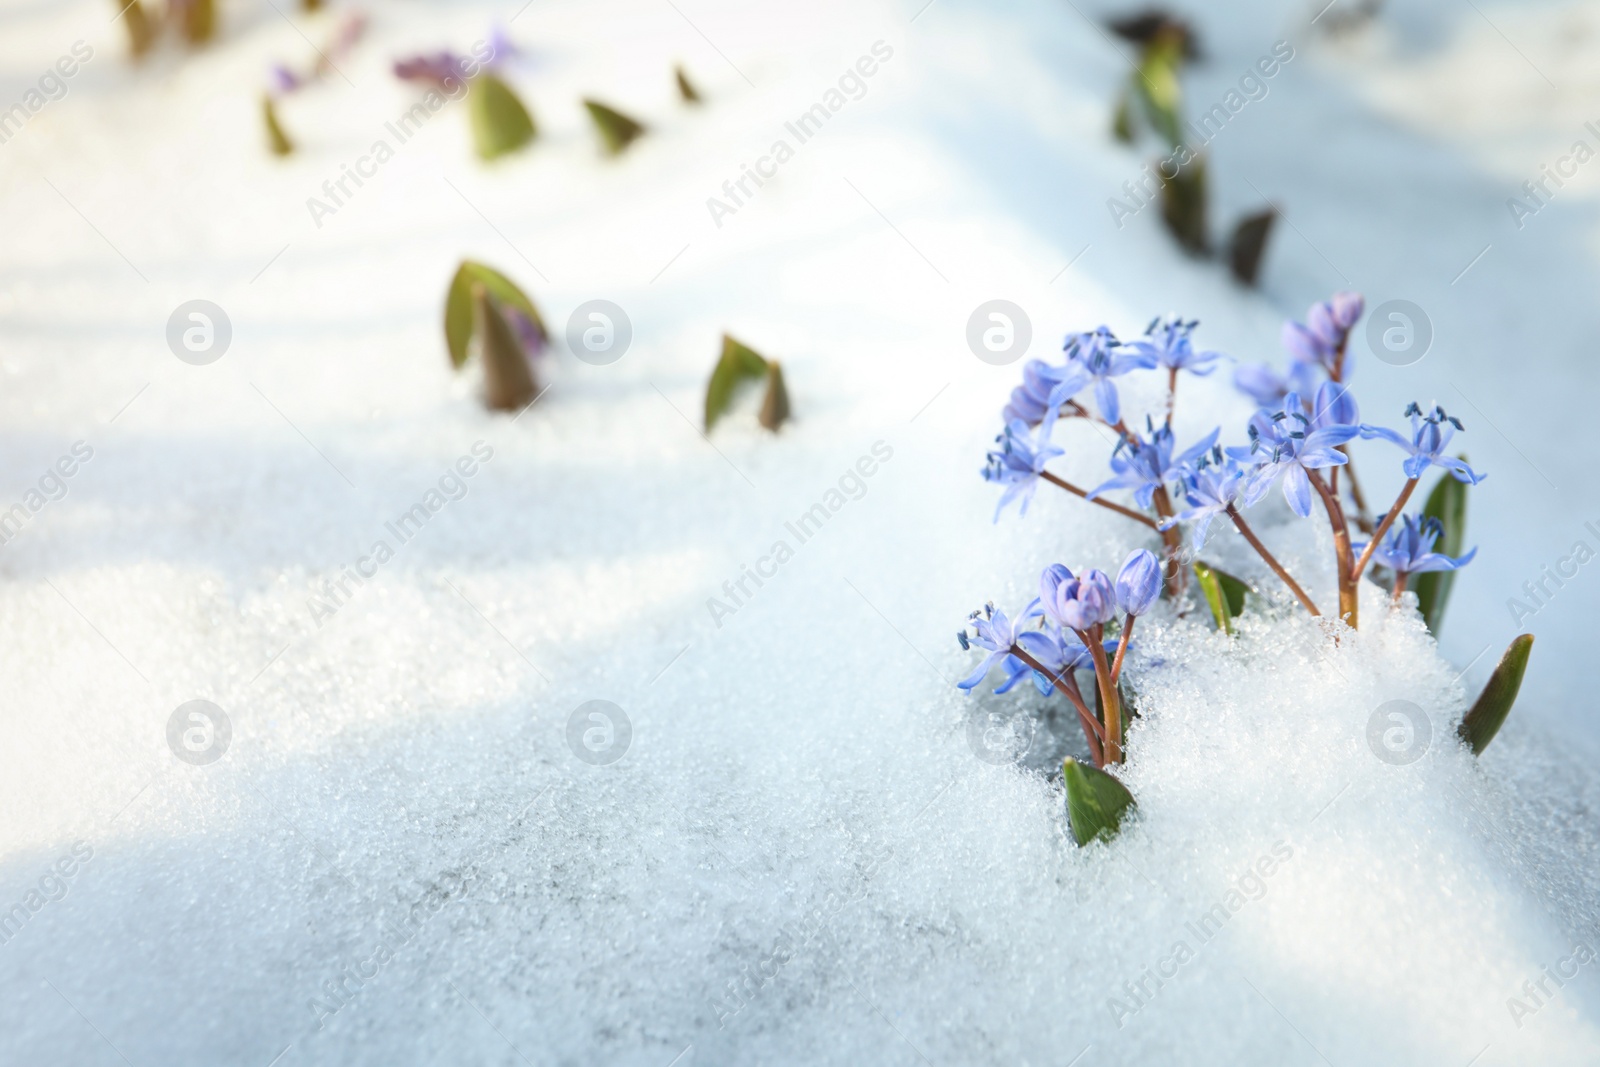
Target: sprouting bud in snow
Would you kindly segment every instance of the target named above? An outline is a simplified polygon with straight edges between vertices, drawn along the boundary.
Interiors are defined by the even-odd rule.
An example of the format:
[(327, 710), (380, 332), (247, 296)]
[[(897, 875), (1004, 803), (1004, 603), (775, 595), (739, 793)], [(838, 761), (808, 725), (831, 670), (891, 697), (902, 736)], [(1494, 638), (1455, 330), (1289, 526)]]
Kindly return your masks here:
[(128, 35), (130, 53), (134, 59), (139, 59), (149, 50), (154, 41), (155, 27), (139, 0), (113, 0)]
[(262, 95), (262, 113), (270, 151), (276, 156), (287, 156), (293, 152), (294, 146), (281, 127), (276, 112), (274, 100), (271, 95)]
[(605, 146), (607, 152), (613, 156), (621, 153), (636, 139), (647, 132), (647, 128), (639, 122), (604, 104), (585, 98), (583, 102)]
[(1145, 549), (1139, 549), (1130, 554), (1117, 575), (1115, 585), (1118, 610), (1124, 614), (1136, 616), (1144, 614), (1159, 596), (1162, 584), (1162, 571), (1160, 562), (1153, 553)]
[(766, 369), (766, 389), (759, 415), (760, 426), (775, 433), (790, 416), (788, 396), (780, 364), (777, 360), (769, 360)]
[(182, 34), (191, 45), (203, 44), (214, 36), (216, 27), (216, 13), (214, 0), (169, 0), (169, 12), (178, 24)]
[(537, 127), (532, 115), (513, 90), (493, 72), (519, 52), (501, 30), (492, 31), (487, 58), (474, 51), (474, 58), (463, 57), (447, 50), (417, 55), (394, 63), (395, 75), (403, 80), (425, 82), (454, 100), (466, 91), (475, 148), (481, 159), (492, 160), (522, 148), (537, 138)]
[(775, 432), (782, 423), (790, 418), (790, 406), (785, 380), (777, 361), (768, 359), (724, 333), (722, 350), (707, 386), (704, 405), (705, 428), (707, 432), (730, 410), (735, 395), (744, 385), (762, 379), (766, 385), (758, 419), (764, 428)]
[(475, 331), (479, 343), (484, 376), (484, 402), (492, 410), (519, 411), (535, 397), (537, 391), (529, 364), (521, 345), (504, 317), (492, 301), (483, 283), (475, 283), (472, 291)]
[(674, 71), (676, 84), (680, 97), (686, 104), (698, 104), (702, 102), (702, 97), (688, 78), (682, 65), (678, 65)]

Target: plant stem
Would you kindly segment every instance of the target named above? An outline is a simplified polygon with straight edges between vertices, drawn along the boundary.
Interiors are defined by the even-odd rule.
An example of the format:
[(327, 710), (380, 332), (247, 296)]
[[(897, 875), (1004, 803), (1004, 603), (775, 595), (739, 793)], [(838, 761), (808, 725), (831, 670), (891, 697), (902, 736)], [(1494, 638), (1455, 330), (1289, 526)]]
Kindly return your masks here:
[(1311, 483), (1322, 498), (1334, 535), (1340, 610), (1340, 617), (1353, 629), (1358, 627), (1358, 599), (1356, 582), (1351, 565), (1351, 545), (1347, 520), (1335, 494), (1317, 470), (1308, 470), (1307, 474)]
[(1097, 768), (1104, 767), (1104, 758), (1098, 735), (1103, 736), (1100, 725), (1088, 708), (1075, 679), (1070, 670), (1054, 676), (1019, 645), (1013, 644), (1009, 652), (1032, 669), (1050, 679), (1057, 690), (1064, 694), (1077, 710), (1091, 753)]
[(1170, 428), (1175, 406), (1175, 398), (1178, 375), (1178, 368), (1172, 367), (1169, 371), (1166, 411), (1166, 424)]
[(1100, 690), (1101, 703), (1105, 718), (1105, 753), (1107, 764), (1123, 762), (1120, 697), (1116, 683), (1112, 678), (1111, 671), (1102, 642), (1103, 636), (1103, 624), (1098, 624), (1087, 631), (1075, 631), (1087, 646), (1095, 665), (1095, 677)]
[(1320, 616), (1320, 611), (1305, 592), (1276, 559), (1254, 533), (1234, 506), (1230, 505), (1226, 512), (1244, 537), (1310, 613), (1314, 616)]
[[(1163, 594), (1166, 599), (1175, 599), (1182, 595), (1187, 583), (1187, 572), (1180, 562), (1183, 550), (1182, 534), (1175, 524), (1161, 530), (1159, 523), (1157, 527), (1162, 537), (1167, 566)], [(1167, 488), (1163, 485), (1156, 488), (1152, 497), (1152, 504), (1158, 515), (1164, 520), (1172, 518), (1174, 511)]]
[(1154, 529), (1159, 527), (1157, 522), (1148, 516), (1110, 501), (1098, 498), (1090, 500), (1086, 491), (1070, 483), (1047, 471), (1041, 471), (1040, 477), (1050, 483), (1093, 503), (1135, 520)]
[(1396, 572), (1394, 585), (1392, 593), (1392, 599), (1395, 603), (1399, 602), (1402, 595), (1406, 589), (1409, 572)]
[(1352, 582), (1359, 580), (1375, 549), (1398, 517), (1418, 483), (1418, 478), (1410, 478), (1405, 484), (1396, 500), (1375, 530), (1366, 548), (1353, 567)]
[(1136, 617), (1129, 613), (1125, 618), (1119, 643), (1111, 669), (1113, 685), (1118, 681)]
[(1366, 501), (1346, 446), (1339, 446), (1339, 450), (1347, 456), (1348, 462), (1344, 465), (1349, 483), (1349, 492), (1357, 512), (1356, 523), (1363, 534), (1371, 535), (1373, 527)]

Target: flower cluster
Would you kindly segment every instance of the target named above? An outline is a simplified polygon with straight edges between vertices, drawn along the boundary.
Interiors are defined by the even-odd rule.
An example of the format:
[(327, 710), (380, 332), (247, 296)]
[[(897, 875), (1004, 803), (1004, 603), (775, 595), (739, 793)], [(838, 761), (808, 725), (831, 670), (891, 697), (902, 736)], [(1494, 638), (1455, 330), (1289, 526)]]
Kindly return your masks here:
[[(1240, 443), (1224, 445), (1220, 426), (1181, 448), (1171, 424), (1181, 372), (1207, 376), (1225, 356), (1195, 346), (1196, 321), (1158, 317), (1137, 340), (1123, 341), (1107, 326), (1067, 336), (1062, 363), (1029, 360), (1002, 413), (1005, 425), (982, 476), (1004, 488), (995, 518), (1015, 499), (1023, 515), (1042, 480), (1139, 523), (1161, 538), (1161, 556), (1143, 547), (1131, 554), (1115, 581), (1094, 568), (1075, 575), (1059, 563), (1042, 572), (1039, 594), (1014, 621), (991, 606), (971, 617), (973, 636), (961, 635), (963, 649), (976, 645), (989, 654), (960, 687), (971, 691), (998, 664), (1005, 674), (1004, 693), (1028, 676), (1042, 695), (1058, 690), (1076, 705), (1097, 765), (1121, 759), (1120, 672), (1134, 622), (1163, 595), (1182, 609), (1188, 571), (1223, 515), (1311, 615), (1322, 615), (1316, 603), (1255, 533), (1243, 515), (1279, 488), (1292, 514), (1309, 519), (1321, 505), (1333, 532), (1339, 621), (1357, 627), (1360, 582), (1371, 563), (1387, 569), (1397, 602), (1410, 574), (1456, 569), (1470, 561), (1476, 550), (1457, 557), (1433, 551), (1444, 531), (1439, 516), (1402, 513), (1420, 478), (1432, 466), (1467, 486), (1484, 478), (1447, 451), (1462, 423), (1438, 406), (1409, 405), (1410, 434), (1365, 423), (1348, 382), (1353, 366), (1348, 343), (1365, 307), (1360, 294), (1343, 292), (1311, 307), (1304, 323), (1288, 322), (1281, 337), (1290, 359), (1282, 373), (1264, 365), (1236, 368), (1233, 383), (1259, 407), (1242, 428)], [(1054, 442), (1058, 422), (1075, 419), (1102, 425), (1118, 438), (1107, 459), (1111, 475), (1092, 489), (1080, 488), (1046, 468), (1068, 448)], [(1385, 441), (1401, 449), (1404, 487), (1386, 512), (1371, 518), (1348, 449), (1356, 441)], [(1144, 416), (1144, 432), (1130, 430), (1117, 380), (1139, 371), (1167, 372), (1163, 410)], [(1095, 713), (1084, 703), (1075, 674), (1092, 668), (1101, 699)]]

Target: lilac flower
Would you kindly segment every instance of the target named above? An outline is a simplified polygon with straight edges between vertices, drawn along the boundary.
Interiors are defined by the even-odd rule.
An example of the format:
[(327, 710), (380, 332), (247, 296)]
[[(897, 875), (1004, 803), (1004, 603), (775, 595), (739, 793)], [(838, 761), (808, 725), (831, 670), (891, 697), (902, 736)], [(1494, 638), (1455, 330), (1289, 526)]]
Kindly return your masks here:
[(498, 303), (498, 308), (516, 336), (523, 350), (525, 357), (531, 359), (541, 355), (548, 341), (547, 336), (543, 328), (520, 309), (507, 303)]
[(1161, 566), (1156, 556), (1146, 549), (1139, 549), (1130, 554), (1117, 575), (1115, 586), (1118, 610), (1125, 615), (1139, 616), (1145, 613), (1154, 602), (1161, 591), (1162, 579)]
[(1222, 354), (1214, 351), (1195, 351), (1190, 335), (1198, 324), (1197, 320), (1185, 321), (1176, 316), (1153, 319), (1145, 331), (1145, 338), (1128, 342), (1126, 349), (1155, 357), (1156, 365), (1171, 370), (1187, 370), (1199, 376), (1211, 374)]
[(1121, 344), (1105, 325), (1093, 331), (1069, 335), (1063, 347), (1068, 354), (1065, 373), (1049, 393), (1048, 404), (1052, 412), (1092, 384), (1101, 418), (1110, 425), (1120, 422), (1120, 401), (1116, 388), (1111, 379), (1137, 369), (1150, 369), (1156, 365), (1157, 356)]
[(1150, 508), (1154, 492), (1169, 483), (1180, 480), (1183, 469), (1214, 446), (1220, 431), (1216, 429), (1195, 445), (1173, 458), (1173, 435), (1169, 425), (1151, 429), (1147, 420), (1148, 437), (1124, 435), (1114, 450), (1109, 462), (1114, 476), (1090, 492), (1087, 498), (1092, 500), (1112, 489), (1131, 489), (1135, 491), (1135, 500), (1142, 507)]
[(1343, 372), (1348, 366), (1345, 355), (1349, 332), (1364, 311), (1364, 301), (1360, 294), (1352, 292), (1338, 292), (1329, 301), (1316, 303), (1309, 310), (1306, 324), (1287, 322), (1282, 331), (1283, 344), (1297, 361), (1318, 364), (1332, 375), (1337, 365)]
[(1043, 432), (1044, 442), (1036, 446), (1030, 438), (1027, 424), (1019, 419), (1010, 422), (1003, 433), (995, 439), (1002, 447), (987, 454), (987, 465), (981, 473), (985, 480), (1007, 486), (996, 508), (995, 522), (1012, 499), (1021, 498), (1020, 514), (1025, 515), (1041, 473), (1049, 461), (1063, 453), (1063, 449), (1048, 443), (1048, 428)]
[(1184, 478), (1184, 498), (1190, 507), (1160, 524), (1163, 530), (1181, 522), (1190, 523), (1193, 550), (1198, 553), (1204, 545), (1209, 527), (1214, 518), (1239, 501), (1245, 474), (1231, 458), (1224, 458), (1220, 449), (1214, 449), (1211, 457), (1205, 457)]
[(1314, 364), (1292, 359), (1287, 375), (1281, 375), (1265, 364), (1239, 366), (1234, 373), (1234, 384), (1239, 390), (1252, 398), (1260, 408), (1274, 409), (1280, 406), (1285, 396), (1291, 392), (1308, 396), (1316, 386), (1316, 370)]
[(396, 76), (403, 80), (428, 82), (442, 89), (449, 90), (451, 86), (465, 81), (465, 72), (471, 65), (469, 60), (448, 51), (441, 51), (436, 53), (416, 55), (407, 59), (396, 61), (393, 68)]
[[(1373, 552), (1373, 560), (1401, 574), (1407, 574), (1454, 570), (1469, 563), (1475, 555), (1476, 547), (1457, 559), (1431, 551), (1444, 530), (1440, 520), (1433, 516), (1424, 517), (1402, 516), (1400, 522), (1392, 527)], [(1358, 557), (1365, 551), (1366, 543), (1352, 545), (1352, 550)]]
[(276, 63), (269, 69), (269, 92), (274, 96), (281, 97), (293, 92), (304, 84), (304, 80), (282, 63)]
[(1110, 578), (1103, 572), (1092, 568), (1075, 577), (1065, 566), (1056, 563), (1042, 573), (1040, 583), (1040, 603), (1046, 615), (1057, 624), (1076, 631), (1086, 631), (1115, 617), (1117, 606), (1116, 590)]
[(1359, 435), (1364, 439), (1383, 439), (1396, 445), (1408, 453), (1408, 457), (1403, 463), (1403, 469), (1408, 478), (1417, 479), (1429, 466), (1438, 466), (1446, 469), (1459, 481), (1474, 485), (1485, 479), (1486, 475), (1478, 475), (1463, 461), (1442, 455), (1456, 431), (1464, 429), (1459, 419), (1449, 415), (1436, 403), (1432, 412), (1425, 416), (1414, 401), (1404, 412), (1412, 420), (1412, 434), (1409, 440), (1394, 430), (1362, 424)]
[(1244, 507), (1254, 506), (1279, 479), (1283, 478), (1283, 493), (1291, 509), (1301, 517), (1309, 517), (1312, 504), (1312, 490), (1307, 471), (1342, 465), (1348, 458), (1335, 447), (1355, 438), (1362, 429), (1348, 424), (1313, 428), (1298, 395), (1290, 392), (1285, 398), (1284, 409), (1270, 416), (1261, 411), (1252, 417), (1249, 426), (1250, 448), (1229, 448), (1228, 454), (1238, 460), (1257, 464), (1248, 474), (1242, 496)]

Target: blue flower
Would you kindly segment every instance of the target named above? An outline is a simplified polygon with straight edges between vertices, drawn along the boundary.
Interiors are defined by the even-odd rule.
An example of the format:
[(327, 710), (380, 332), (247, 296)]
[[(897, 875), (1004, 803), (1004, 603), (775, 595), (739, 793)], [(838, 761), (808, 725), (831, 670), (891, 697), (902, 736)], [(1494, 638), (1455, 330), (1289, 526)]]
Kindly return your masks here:
[(1319, 365), (1331, 375), (1338, 369), (1341, 380), (1347, 373), (1347, 344), (1349, 332), (1364, 311), (1364, 301), (1360, 294), (1352, 292), (1339, 292), (1328, 301), (1315, 304), (1309, 309), (1306, 324), (1291, 321), (1285, 324), (1282, 333), (1282, 341), (1295, 360)]
[(1054, 367), (1042, 360), (1034, 359), (1025, 363), (1023, 371), (1023, 384), (1013, 389), (1008, 403), (1002, 411), (1003, 419), (1008, 423), (1019, 419), (1029, 426), (1036, 426), (1043, 422), (1051, 409), (1050, 396), (1053, 389), (1070, 371), (1068, 367)]
[(1111, 580), (1104, 572), (1092, 568), (1075, 577), (1064, 565), (1054, 564), (1042, 573), (1040, 583), (1040, 603), (1046, 615), (1054, 622), (1075, 631), (1086, 631), (1115, 617), (1117, 606), (1116, 590)]
[(1313, 430), (1331, 429), (1342, 427), (1360, 427), (1359, 408), (1348, 385), (1341, 382), (1328, 381), (1322, 384), (1317, 390), (1310, 414), (1310, 423)]
[(1190, 523), (1193, 550), (1198, 553), (1204, 545), (1209, 527), (1213, 519), (1238, 502), (1245, 474), (1233, 459), (1224, 457), (1221, 449), (1214, 449), (1211, 456), (1205, 457), (1186, 473), (1184, 480), (1184, 498), (1190, 507), (1160, 524), (1163, 530), (1181, 522)]
[(1114, 425), (1120, 421), (1120, 401), (1116, 388), (1111, 379), (1134, 370), (1154, 368), (1157, 362), (1157, 356), (1121, 344), (1105, 325), (1093, 331), (1069, 335), (1064, 346), (1068, 356), (1063, 375), (1048, 395), (1048, 405), (1054, 411), (1092, 384), (1100, 416), (1106, 423)]
[(1486, 475), (1478, 475), (1463, 461), (1442, 455), (1457, 430), (1465, 429), (1458, 418), (1448, 415), (1441, 406), (1435, 405), (1432, 412), (1425, 416), (1414, 401), (1404, 412), (1412, 420), (1412, 437), (1408, 439), (1391, 429), (1362, 424), (1359, 435), (1364, 439), (1383, 439), (1395, 444), (1409, 454), (1402, 467), (1408, 479), (1417, 479), (1430, 465), (1444, 468), (1460, 481), (1474, 485), (1485, 479)]
[[(1041, 694), (1048, 695), (1053, 689), (1052, 679), (1069, 670), (1088, 665), (1090, 658), (1086, 648), (1077, 643), (1063, 640), (1059, 630), (1025, 630), (1020, 627), (1026, 619), (1037, 614), (1038, 600), (1033, 600), (1014, 623), (991, 603), (968, 617), (974, 633), (970, 638), (964, 629), (956, 637), (964, 650), (976, 645), (988, 654), (973, 672), (958, 684), (958, 688), (970, 691), (981, 683), (995, 665), (1000, 665), (1006, 676), (1001, 685), (993, 691), (997, 694), (1007, 693), (1031, 672), (1035, 686)], [(1047, 676), (1035, 671), (1010, 651), (1018, 646), (1052, 675)]]
[(1244, 507), (1255, 506), (1279, 479), (1283, 478), (1283, 493), (1291, 509), (1300, 517), (1309, 517), (1312, 504), (1312, 490), (1307, 471), (1342, 465), (1348, 458), (1336, 448), (1356, 437), (1363, 429), (1353, 425), (1336, 425), (1314, 428), (1298, 395), (1290, 392), (1285, 398), (1284, 409), (1270, 416), (1261, 411), (1252, 417), (1248, 428), (1251, 441), (1249, 448), (1229, 448), (1228, 454), (1238, 460), (1257, 464), (1247, 475), (1242, 496)]
[(1130, 554), (1117, 575), (1115, 586), (1118, 608), (1124, 614), (1138, 616), (1144, 614), (1155, 601), (1160, 592), (1162, 584), (1161, 564), (1153, 553), (1145, 549), (1139, 549)]
[(1133, 489), (1137, 503), (1142, 507), (1150, 508), (1155, 490), (1179, 480), (1185, 468), (1215, 445), (1220, 430), (1215, 429), (1202, 440), (1174, 458), (1172, 454), (1173, 435), (1169, 425), (1150, 430), (1147, 437), (1123, 435), (1111, 456), (1110, 463), (1114, 476), (1087, 494), (1091, 500), (1112, 489)]
[(1153, 319), (1145, 331), (1146, 338), (1132, 341), (1125, 346), (1127, 350), (1154, 357), (1158, 366), (1171, 370), (1187, 370), (1199, 376), (1211, 374), (1223, 354), (1213, 351), (1195, 351), (1190, 335), (1198, 324), (1196, 320), (1184, 321), (1176, 316)]
[(1293, 392), (1308, 396), (1316, 386), (1316, 377), (1315, 365), (1292, 359), (1287, 375), (1280, 375), (1265, 364), (1243, 365), (1234, 370), (1234, 384), (1241, 391), (1252, 398), (1260, 408), (1274, 409), (1278, 407), (1288, 393)]
[[(1476, 547), (1457, 559), (1431, 550), (1443, 531), (1441, 520), (1431, 516), (1419, 518), (1407, 515), (1401, 518), (1400, 522), (1392, 527), (1373, 552), (1372, 559), (1400, 574), (1455, 570), (1469, 563), (1475, 555)], [(1352, 545), (1352, 551), (1359, 556), (1365, 551), (1366, 543)]]
[(1050, 460), (1063, 454), (1063, 449), (1048, 443), (1048, 426), (1043, 433), (1044, 442), (1036, 446), (1032, 440), (1026, 423), (1019, 419), (1010, 422), (1003, 433), (995, 439), (1002, 447), (987, 454), (987, 464), (981, 473), (985, 480), (1006, 486), (995, 512), (996, 523), (1007, 505), (1014, 499), (1021, 498), (1020, 514), (1025, 515), (1032, 496), (1037, 487), (1040, 474)]

